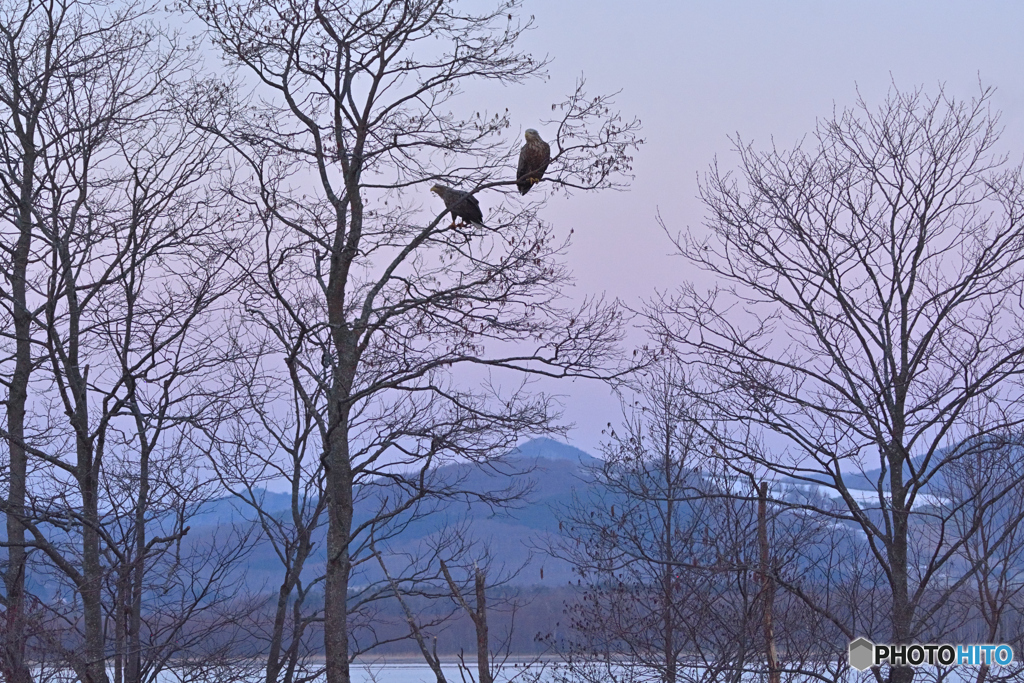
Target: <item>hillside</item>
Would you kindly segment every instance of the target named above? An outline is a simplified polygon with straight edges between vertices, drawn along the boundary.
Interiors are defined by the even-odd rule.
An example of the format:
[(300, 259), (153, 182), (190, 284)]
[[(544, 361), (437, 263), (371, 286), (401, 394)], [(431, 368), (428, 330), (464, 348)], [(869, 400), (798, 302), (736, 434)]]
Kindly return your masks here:
[[(572, 499), (575, 491), (585, 486), (589, 478), (587, 468), (599, 464), (599, 460), (579, 449), (550, 439), (542, 438), (526, 442), (506, 457), (506, 465), (499, 470), (482, 470), (464, 465), (448, 465), (438, 469), (438, 476), (445, 479), (464, 479), (463, 487), (470, 490), (498, 490), (513, 484), (529, 486), (529, 491), (521, 503), (508, 510), (494, 510), (480, 504), (454, 503), (412, 523), (387, 544), (392, 554), (419, 556), (449, 525), (462, 525), (474, 541), (487, 548), (497, 567), (509, 572), (522, 569), (512, 581), (513, 585), (564, 585), (571, 577), (570, 567), (537, 551), (545, 546), (549, 534), (558, 531), (556, 511)], [(212, 502), (190, 522), (189, 544), (205, 544), (232, 525), (244, 526), (253, 520), (252, 511), (235, 499), (227, 497)], [(243, 570), (236, 572), (236, 580), (257, 591), (275, 589), (281, 578), (281, 565), (270, 544), (262, 540), (253, 547)], [(320, 528), (314, 536), (315, 548), (306, 568), (309, 576), (320, 573), (325, 559), (325, 528)], [(287, 494), (266, 491), (264, 500), (268, 510), (279, 510), (282, 516), (288, 514), (289, 498)], [(379, 578), (379, 570), (373, 565), (361, 580), (366, 581)]]

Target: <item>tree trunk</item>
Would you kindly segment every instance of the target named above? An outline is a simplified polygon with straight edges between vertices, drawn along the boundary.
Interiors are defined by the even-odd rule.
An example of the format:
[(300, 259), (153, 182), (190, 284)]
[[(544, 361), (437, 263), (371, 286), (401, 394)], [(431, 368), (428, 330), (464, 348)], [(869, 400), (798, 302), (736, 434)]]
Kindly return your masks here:
[(489, 641), (486, 606), (485, 574), (478, 566), (475, 571), (476, 615), (473, 620), (475, 625), (477, 646), (478, 683), (492, 683), (489, 661)]
[(103, 571), (101, 562), (98, 505), (98, 473), (91, 457), (91, 451), (86, 444), (80, 444), (80, 467), (79, 476), (83, 503), (82, 552), (82, 581), (79, 587), (82, 600), (84, 635), (83, 669), (88, 679), (82, 683), (108, 683), (106, 672), (103, 603), (102, 599)]
[(4, 579), (7, 600), (2, 667), (4, 678), (11, 683), (31, 683), (31, 675), (26, 660), (26, 630), (25, 579), (27, 555), (25, 549), (26, 529), (22, 521), (25, 513), (27, 456), (24, 446), (26, 405), (31, 366), (31, 316), (28, 310), (26, 281), (32, 235), (31, 190), (34, 171), (34, 157), (29, 153), (22, 164), (22, 182), (17, 221), (18, 239), (14, 250), (10, 280), (15, 341), (15, 361), (7, 403), (7, 422), (9, 458), (8, 493), (6, 504), (6, 521), (8, 564)]
[[(675, 536), (676, 531), (674, 523), (675, 480), (673, 469), (672, 447), (673, 425), (668, 423), (664, 431), (663, 456), (662, 462), (667, 495), (662, 557), (664, 563), (662, 575), (662, 610), (664, 638), (663, 644), (665, 672), (663, 677), (665, 683), (677, 683), (677, 657), (675, 647), (675, 593), (674, 588), (675, 572), (679, 570), (673, 565)], [(611, 512), (614, 516), (614, 505)]]
[(279, 592), (269, 650), (267, 659), (265, 679), (266, 683), (276, 683), (283, 665), (281, 654), (285, 624), (288, 612), (288, 602), (292, 587), (292, 568), (289, 568)]
[(130, 610), (128, 629), (128, 645), (126, 675), (126, 683), (141, 683), (141, 661), (142, 657), (141, 632), (141, 622), (143, 583), (145, 572), (145, 562), (147, 538), (146, 531), (146, 517), (149, 501), (149, 459), (151, 448), (150, 444), (143, 444), (140, 456), (140, 482), (135, 514), (135, 531), (136, 535), (135, 560), (132, 573)]
[[(912, 607), (909, 600), (908, 573), (909, 539), (909, 511), (906, 506), (907, 491), (903, 479), (903, 467), (905, 456), (900, 446), (895, 445), (889, 448), (891, 506), (893, 527), (891, 545), (888, 553), (891, 573), (892, 608), (892, 643), (906, 645), (910, 644), (910, 629), (912, 617)], [(914, 669), (910, 666), (899, 666), (890, 668), (889, 683), (910, 683), (914, 677)]]
[(349, 547), (353, 510), (352, 474), (348, 456), (347, 429), (347, 415), (345, 411), (337, 411), (341, 413), (337, 419), (332, 419), (326, 458), (326, 485), (329, 498), (328, 504), (327, 559), (325, 585), (324, 630), (327, 683), (350, 683), (347, 611), (347, 598), (351, 566)]
[(291, 644), (288, 650), (284, 650), (283, 640), (291, 596), (297, 584), (310, 549), (310, 535), (300, 531), (299, 546), (296, 550), (292, 566), (288, 569), (279, 593), (267, 662), (265, 683), (276, 683), (279, 679), (281, 671), (288, 665), (288, 672), (284, 681), (291, 681), (298, 652), (297, 648), (304, 629), (301, 619), (301, 594), (292, 605), (293, 618)]
[(769, 683), (781, 683), (781, 673), (779, 669), (773, 625), (773, 612), (775, 585), (770, 573), (770, 558), (767, 528), (767, 496), (768, 486), (767, 482), (762, 482), (759, 487), (758, 510), (758, 536), (760, 551), (760, 570), (762, 582), (763, 599), (763, 623), (766, 645), (768, 676)]
[(122, 565), (118, 570), (115, 594), (113, 600), (114, 632), (113, 659), (113, 683), (125, 683), (125, 672), (127, 645), (127, 622), (129, 618), (129, 608), (130, 602), (127, 596), (130, 592), (129, 568)]
[(335, 205), (336, 217), (326, 298), (327, 316), (337, 363), (333, 369), (332, 385), (328, 402), (328, 431), (324, 458), (326, 491), (328, 496), (327, 560), (325, 574), (324, 634), (325, 642), (325, 663), (327, 683), (350, 683), (347, 611), (347, 598), (351, 568), (350, 548), (351, 528), (354, 511), (353, 490), (353, 475), (349, 454), (348, 432), (350, 407), (348, 400), (355, 381), (359, 361), (357, 345), (359, 336), (349, 326), (346, 320), (346, 287), (350, 267), (357, 254), (361, 230), (362, 207), (358, 190), (359, 168), (349, 168), (345, 184), (349, 190), (345, 200), (338, 200)]

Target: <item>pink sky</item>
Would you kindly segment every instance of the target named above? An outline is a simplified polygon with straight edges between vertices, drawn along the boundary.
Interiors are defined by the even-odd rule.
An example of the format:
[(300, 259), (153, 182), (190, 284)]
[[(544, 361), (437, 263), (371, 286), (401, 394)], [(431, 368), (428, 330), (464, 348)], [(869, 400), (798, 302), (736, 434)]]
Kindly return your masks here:
[[(1003, 112), (1004, 146), (1014, 161), (1024, 158), (1024, 40), (1024, 4), (1012, 2), (732, 2), (569, 0), (525, 0), (522, 15), (535, 14), (537, 29), (526, 37), (525, 48), (553, 57), (549, 81), (502, 92), (500, 88), (484, 90), (483, 108), (510, 108), (515, 126), (540, 128), (536, 122), (550, 115), (550, 104), (563, 98), (582, 72), (592, 93), (622, 91), (616, 102), (624, 114), (641, 118), (646, 143), (636, 157), (632, 190), (553, 199), (541, 214), (565, 234), (575, 229), (569, 258), (581, 294), (603, 292), (636, 306), (657, 289), (668, 290), (686, 280), (700, 280), (684, 260), (669, 255), (672, 246), (654, 219), (659, 210), (671, 230), (701, 229), (703, 210), (696, 198), (696, 179), (717, 155), (724, 169), (735, 166), (729, 136), (738, 133), (759, 146), (790, 147), (813, 129), (815, 120), (854, 103), (858, 89), (869, 103), (879, 103), (893, 81), (903, 90), (922, 85), (934, 93), (943, 82), (949, 94), (966, 98), (978, 93), (978, 82), (998, 88), (993, 103)], [(593, 453), (601, 439), (600, 429), (619, 415), (618, 404), (600, 384), (564, 383), (554, 388), (566, 396), (566, 418), (576, 424), (570, 442)]]

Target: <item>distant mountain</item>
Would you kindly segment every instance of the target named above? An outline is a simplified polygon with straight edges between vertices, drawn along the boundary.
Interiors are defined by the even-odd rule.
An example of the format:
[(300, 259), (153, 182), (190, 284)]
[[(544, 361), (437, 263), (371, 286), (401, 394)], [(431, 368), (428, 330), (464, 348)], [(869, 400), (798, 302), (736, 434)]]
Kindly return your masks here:
[[(459, 481), (461, 489), (475, 491), (497, 491), (512, 487), (524, 488), (528, 493), (509, 508), (495, 508), (464, 500), (449, 503), (412, 522), (385, 544), (393, 566), (398, 567), (410, 556), (423, 555), (447, 530), (458, 525), (481, 550), (486, 547), (497, 568), (513, 571), (522, 568), (513, 584), (558, 587), (575, 578), (569, 565), (542, 552), (558, 534), (559, 516), (576, 497), (585, 503), (602, 492), (593, 482), (593, 470), (603, 462), (578, 448), (545, 437), (525, 442), (505, 456), (498, 467), (483, 467), (462, 463), (451, 464), (438, 468), (435, 474), (441, 482)], [(194, 550), (231, 544), (230, 534), (243, 533), (257, 521), (253, 510), (235, 497), (229, 496), (210, 502), (188, 521), (191, 529), (181, 545)], [(232, 581), (253, 591), (275, 591), (282, 580), (281, 563), (269, 541), (262, 538), (253, 546), (244, 563), (232, 572)], [(325, 525), (313, 534), (314, 550), (307, 563), (307, 579), (321, 573), (325, 562)], [(264, 509), (281, 520), (290, 517), (290, 495), (263, 490)], [(869, 496), (881, 471), (877, 469), (845, 476), (848, 487)], [(822, 486), (816, 491), (809, 483), (783, 479), (777, 484), (790, 489), (786, 496), (812, 495), (834, 497), (834, 492)], [(355, 582), (365, 582), (380, 579), (378, 566), (368, 562), (364, 567), (366, 574)]]
[[(520, 502), (507, 509), (493, 509), (483, 504), (462, 502), (452, 503), (410, 524), (386, 544), (396, 565), (410, 556), (420, 555), (445, 532), (447, 526), (462, 525), (470, 539), (489, 551), (497, 571), (502, 567), (509, 572), (522, 569), (512, 583), (519, 585), (563, 585), (572, 578), (571, 566), (538, 552), (558, 529), (556, 511), (572, 500), (575, 492), (586, 488), (592, 481), (587, 469), (601, 464), (600, 460), (575, 447), (547, 438), (539, 438), (524, 443), (506, 455), (500, 468), (483, 468), (466, 464), (450, 464), (437, 469), (436, 475), (443, 481), (460, 481), (462, 489), (480, 491), (497, 491), (517, 485), (529, 490)], [(252, 523), (255, 518), (251, 509), (233, 496), (212, 501), (191, 519), (188, 544), (202, 545), (223, 534), (233, 525), (244, 526)], [(243, 570), (237, 571), (237, 578), (253, 590), (275, 590), (282, 577), (280, 563), (268, 541), (261, 540), (253, 549)], [(315, 548), (307, 563), (309, 577), (321, 573), (325, 559), (325, 526), (314, 533)], [(290, 498), (288, 494), (263, 491), (265, 509), (283, 517), (290, 515)], [(377, 565), (367, 564), (363, 582), (380, 578)]]
[(593, 483), (589, 468), (600, 465), (601, 461), (579, 449), (548, 438), (539, 438), (524, 443), (505, 456), (503, 468), (497, 472), (464, 465), (450, 465), (439, 469), (439, 476), (465, 477), (464, 487), (480, 491), (500, 489), (514, 484), (527, 487), (528, 491), (521, 502), (508, 509), (494, 510), (481, 504), (463, 504), (450, 506), (442, 513), (427, 517), (408, 528), (390, 544), (394, 552), (414, 554), (424, 549), (443, 532), (445, 524), (453, 523), (465, 525), (468, 537), (488, 551), (496, 566), (510, 572), (520, 570), (512, 584), (523, 585), (564, 585), (573, 577), (569, 564), (542, 554), (551, 535), (558, 533), (558, 511), (573, 499), (575, 492), (584, 490)]
[(509, 453), (509, 457), (520, 458), (533, 458), (556, 461), (563, 460), (586, 466), (594, 466), (599, 465), (601, 461), (580, 449), (549, 438), (537, 438), (522, 444)]

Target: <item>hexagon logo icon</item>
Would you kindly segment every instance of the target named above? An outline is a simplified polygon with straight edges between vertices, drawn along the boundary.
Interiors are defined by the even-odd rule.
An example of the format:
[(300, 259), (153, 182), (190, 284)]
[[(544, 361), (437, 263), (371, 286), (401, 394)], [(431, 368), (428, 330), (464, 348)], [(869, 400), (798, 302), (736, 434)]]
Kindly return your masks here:
[(861, 637), (850, 643), (848, 658), (851, 666), (859, 671), (863, 671), (869, 668), (873, 665), (874, 653), (874, 644), (865, 638)]

